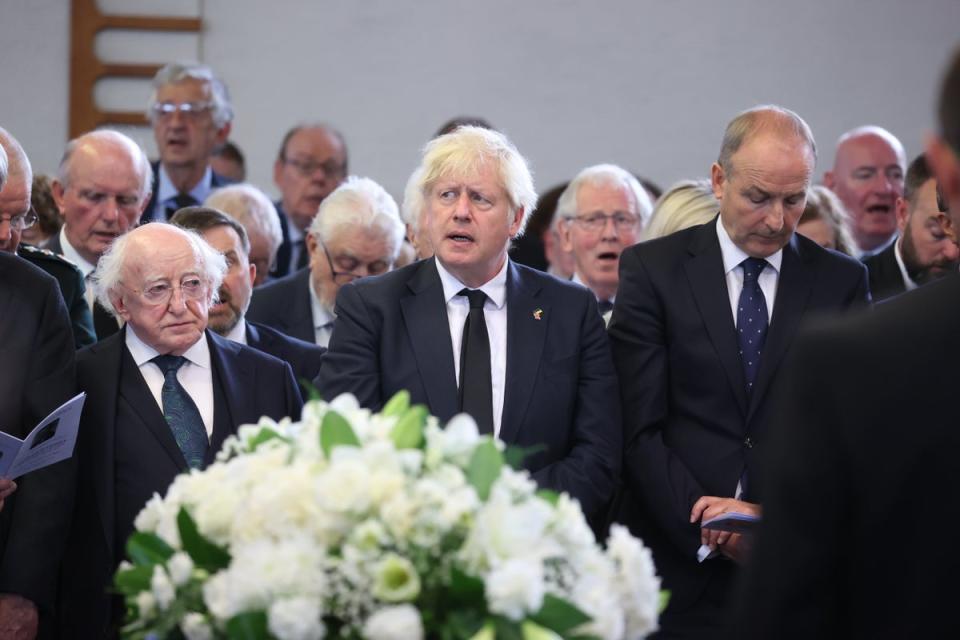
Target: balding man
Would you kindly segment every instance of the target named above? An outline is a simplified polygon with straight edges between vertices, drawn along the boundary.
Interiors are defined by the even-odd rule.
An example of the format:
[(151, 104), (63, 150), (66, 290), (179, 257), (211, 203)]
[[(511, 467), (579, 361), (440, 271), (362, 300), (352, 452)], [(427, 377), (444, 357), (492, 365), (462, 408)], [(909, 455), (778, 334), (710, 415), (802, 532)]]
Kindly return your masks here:
[(283, 238), (272, 277), (282, 277), (308, 265), (309, 259), (306, 243), (308, 230), (324, 199), (344, 181), (348, 172), (347, 148), (343, 136), (336, 130), (326, 124), (306, 124), (293, 127), (284, 136), (274, 166), (274, 181), (281, 193), (281, 198), (275, 203), (280, 216)]
[(0, 147), (8, 161), (6, 182), (0, 186), (0, 211), (9, 213), (0, 215), (0, 251), (14, 253), (48, 273), (57, 279), (65, 303), (70, 314), (75, 346), (80, 348), (96, 341), (91, 311), (86, 298), (84, 278), (77, 266), (53, 252), (20, 242), (22, 233), (37, 222), (37, 215), (31, 206), (32, 169), (28, 158), (22, 147), (12, 135), (0, 128)]
[(896, 201), (903, 193), (906, 158), (903, 146), (895, 136), (885, 129), (875, 126), (864, 126), (853, 129), (842, 135), (838, 141), (833, 168), (824, 174), (823, 183), (839, 197), (851, 215), (854, 239), (865, 257), (883, 250), (892, 242), (897, 232)]
[(95, 277), (99, 301), (124, 320), (124, 329), (77, 354), (78, 384), (87, 395), (78, 443), (79, 470), (77, 506), (64, 566), (61, 597), (62, 627), (69, 636), (102, 637), (122, 621), (123, 604), (110, 596), (111, 577), (125, 554), (125, 542), (133, 530), (134, 518), (154, 493), (163, 494), (176, 475), (211, 463), (225, 438), (241, 424), (256, 422), (261, 416), (298, 418), (302, 401), (289, 366), (276, 358), (207, 332), (208, 314), (226, 269), (225, 259), (196, 234), (165, 223), (151, 223), (135, 229), (114, 242), (101, 259)]
[(743, 559), (743, 538), (700, 529), (702, 523), (725, 511), (758, 512), (763, 480), (757, 469), (768, 435), (778, 426), (771, 400), (779, 381), (778, 373), (802, 320), (815, 314), (834, 312), (868, 302), (867, 273), (862, 264), (824, 249), (794, 231), (804, 208), (816, 158), (815, 143), (808, 125), (793, 111), (774, 106), (760, 106), (741, 113), (728, 124), (718, 159), (711, 169), (712, 187), (721, 207), (714, 221), (628, 248), (621, 256), (619, 289), (609, 330), (621, 386), (624, 427), (624, 494), (618, 518), (649, 545), (672, 600), (660, 620), (665, 636), (699, 637), (707, 632), (721, 635), (737, 566)]
[(282, 241), (282, 230), (279, 217), (275, 206), (261, 190), (251, 184), (241, 183), (219, 188), (204, 202), (204, 206), (220, 210), (239, 222), (244, 228), (249, 240), (249, 261), (256, 267), (255, 287), (266, 282)]
[(87, 282), (87, 300), (93, 313), (94, 325), (98, 340), (117, 332), (119, 326), (105, 309), (95, 303), (90, 280), (99, 259), (115, 239), (138, 224), (150, 195), (151, 167), (142, 149), (130, 138), (116, 131), (98, 130), (81, 136), (67, 143), (51, 192), (64, 221), (60, 232), (47, 243), (46, 248), (65, 257), (79, 267)]

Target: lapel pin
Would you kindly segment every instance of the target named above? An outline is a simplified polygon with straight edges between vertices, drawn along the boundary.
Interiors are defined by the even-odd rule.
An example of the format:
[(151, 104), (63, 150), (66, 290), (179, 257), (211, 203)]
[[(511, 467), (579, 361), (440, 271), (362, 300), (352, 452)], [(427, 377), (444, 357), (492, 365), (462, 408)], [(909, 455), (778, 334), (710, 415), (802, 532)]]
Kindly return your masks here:
[(540, 320), (542, 319), (543, 311), (541, 308), (537, 308), (537, 309), (533, 311), (533, 318), (536, 320)]

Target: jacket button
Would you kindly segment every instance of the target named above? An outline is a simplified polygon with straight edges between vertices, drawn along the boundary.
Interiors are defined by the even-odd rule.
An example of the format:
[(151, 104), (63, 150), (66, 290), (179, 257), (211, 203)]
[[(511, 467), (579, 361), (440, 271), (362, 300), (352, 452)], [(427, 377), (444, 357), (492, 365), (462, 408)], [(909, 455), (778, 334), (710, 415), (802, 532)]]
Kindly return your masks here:
[(744, 446), (748, 449), (752, 449), (753, 445), (754, 447), (754, 442), (750, 437), (746, 437), (744, 441)]

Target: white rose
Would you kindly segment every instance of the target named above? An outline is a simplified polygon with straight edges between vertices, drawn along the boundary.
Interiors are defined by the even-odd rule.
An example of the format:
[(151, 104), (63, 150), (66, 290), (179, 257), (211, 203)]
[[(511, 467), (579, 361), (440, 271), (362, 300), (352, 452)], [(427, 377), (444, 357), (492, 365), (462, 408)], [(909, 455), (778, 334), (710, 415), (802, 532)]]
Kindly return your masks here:
[(189, 555), (183, 552), (176, 552), (167, 562), (167, 567), (171, 579), (174, 585), (178, 586), (182, 586), (188, 582), (193, 571), (194, 565)]
[(268, 630), (279, 640), (321, 640), (325, 635), (325, 628), (321, 619), (321, 607), (316, 599), (303, 597), (293, 597), (279, 600), (272, 603), (268, 611)]
[(151, 580), (151, 591), (160, 610), (166, 610), (175, 598), (175, 589), (161, 565), (155, 565), (153, 574)]
[(201, 613), (192, 612), (186, 614), (180, 622), (180, 630), (188, 640), (212, 640), (213, 636), (213, 632), (205, 617)]
[(368, 640), (423, 640), (424, 634), (421, 617), (417, 609), (411, 605), (403, 605), (386, 607), (377, 611), (368, 618), (363, 628), (363, 636)]
[(156, 611), (156, 600), (150, 591), (140, 591), (136, 597), (136, 602), (141, 620), (142, 619), (148, 619), (153, 617)]
[(377, 563), (373, 571), (374, 576), (373, 595), (383, 601), (388, 602), (402, 602), (414, 600), (420, 594), (420, 579), (413, 564), (406, 558), (392, 553), (386, 555), (381, 561)]
[(540, 562), (526, 558), (515, 558), (494, 569), (485, 579), (486, 597), (490, 611), (501, 614), (514, 621), (519, 621), (527, 615), (539, 611), (542, 605), (545, 592), (542, 567)]
[(609, 539), (607, 553), (616, 566), (618, 591), (626, 619), (626, 636), (630, 638), (642, 637), (658, 629), (660, 579), (656, 575), (651, 553), (638, 539), (631, 536), (626, 528), (621, 525), (613, 525)]

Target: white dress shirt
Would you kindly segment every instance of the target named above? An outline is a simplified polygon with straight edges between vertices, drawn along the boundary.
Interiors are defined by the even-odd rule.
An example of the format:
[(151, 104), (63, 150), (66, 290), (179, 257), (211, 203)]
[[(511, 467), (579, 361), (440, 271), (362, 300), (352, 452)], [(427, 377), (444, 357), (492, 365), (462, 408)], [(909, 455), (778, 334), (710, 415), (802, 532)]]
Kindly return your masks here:
[[(718, 217), (717, 222), (717, 233), (721, 250), (726, 281), (732, 315), (735, 327), (737, 322), (737, 311), (739, 300), (743, 287), (743, 268), (740, 264), (750, 256), (737, 246), (732, 240)], [(773, 309), (782, 262), (783, 250), (781, 249), (765, 259), (768, 264), (758, 277), (758, 283), (764, 295), (768, 314), (768, 322), (772, 319)]]
[[(197, 406), (209, 439), (213, 433), (214, 400), (211, 361), (208, 344), (205, 335), (199, 340), (182, 355), (188, 360), (177, 372), (177, 379)], [(138, 367), (159, 408), (163, 412), (162, 389), (164, 382), (164, 376), (158, 365), (150, 360), (161, 354), (138, 337), (132, 327), (128, 327), (125, 340), (126, 346)]]
[(247, 343), (245, 318), (241, 317), (235, 327), (223, 337), (235, 342), (246, 345)]
[(897, 264), (899, 268), (906, 291), (910, 291), (917, 288), (918, 284), (909, 276), (905, 264), (903, 260), (901, 248), (902, 244), (902, 237), (899, 237), (894, 246), (894, 253)]
[(314, 290), (312, 278), (308, 284), (311, 301), (312, 316), (315, 333), (315, 343), (320, 346), (327, 347), (332, 334), (333, 326), (336, 316), (325, 307), (321, 302), (319, 297)]
[(59, 233), (59, 238), (63, 257), (72, 262), (78, 267), (83, 274), (86, 288), (85, 294), (88, 305), (92, 311), (94, 307), (95, 297), (95, 293), (91, 277), (97, 265), (90, 263), (82, 257), (72, 245), (67, 238), (65, 228), (62, 227)]
[[(154, 220), (166, 221), (166, 206), (175, 206), (174, 200), (180, 191), (174, 186), (162, 163), (160, 163), (158, 170), (158, 190), (154, 212)], [(201, 205), (212, 192), (212, 168), (208, 165), (204, 174), (200, 180), (188, 193)]]
[[(506, 259), (501, 269), (490, 281), (478, 288), (488, 296), (484, 308), (484, 317), (490, 345), (494, 434), (498, 438), (501, 426), (504, 398), (506, 365), (507, 333), (506, 276), (509, 259)], [(469, 311), (468, 297), (457, 294), (467, 286), (443, 267), (439, 260), (434, 259), (442, 283), (448, 318), (458, 389), (460, 378), (460, 358), (463, 330)]]

